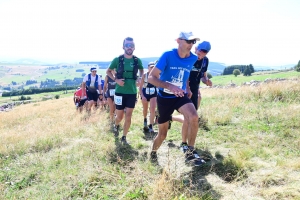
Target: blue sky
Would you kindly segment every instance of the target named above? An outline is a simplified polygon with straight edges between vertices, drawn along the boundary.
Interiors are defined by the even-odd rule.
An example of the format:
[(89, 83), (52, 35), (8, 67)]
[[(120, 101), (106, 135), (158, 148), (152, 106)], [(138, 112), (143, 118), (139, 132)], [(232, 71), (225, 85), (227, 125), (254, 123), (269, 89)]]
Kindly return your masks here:
[(288, 64), (297, 64), (300, 59), (300, 0), (174, 0), (170, 1), (156, 0), (27, 0), (0, 0), (0, 61), (12, 58), (31, 58), (39, 60), (80, 61), (109, 61), (123, 52), (122, 43), (125, 37), (130, 36), (134, 38), (136, 45), (135, 55), (139, 57), (158, 57), (165, 51), (177, 46), (175, 39), (181, 30), (192, 31), (202, 40), (211, 41), (212, 49), (208, 56), (211, 61), (225, 63), (226, 65), (237, 64), (269, 65), (278, 66)]

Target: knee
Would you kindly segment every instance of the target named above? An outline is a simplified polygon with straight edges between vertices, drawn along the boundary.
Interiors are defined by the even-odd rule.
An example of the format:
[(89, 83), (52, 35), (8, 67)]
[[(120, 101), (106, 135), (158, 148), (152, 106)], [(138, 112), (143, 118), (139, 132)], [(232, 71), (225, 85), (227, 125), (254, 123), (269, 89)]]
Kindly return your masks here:
[(159, 136), (160, 140), (165, 140), (165, 139), (167, 135), (167, 133), (158, 133), (158, 138)]

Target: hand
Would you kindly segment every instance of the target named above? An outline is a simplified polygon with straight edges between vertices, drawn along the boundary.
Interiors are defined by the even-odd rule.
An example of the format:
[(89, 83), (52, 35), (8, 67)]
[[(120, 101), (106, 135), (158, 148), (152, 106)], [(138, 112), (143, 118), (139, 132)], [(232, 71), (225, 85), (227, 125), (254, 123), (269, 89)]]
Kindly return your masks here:
[(118, 85), (123, 86), (124, 86), (124, 80), (126, 79), (116, 79), (115, 81)]
[(212, 82), (209, 78), (206, 83), (207, 86), (212, 86)]
[(166, 89), (168, 89), (177, 97), (183, 97), (184, 95), (184, 90), (183, 90), (177, 86), (170, 84), (168, 88)]
[(145, 96), (142, 96), (142, 101), (148, 102), (147, 101), (147, 100)]

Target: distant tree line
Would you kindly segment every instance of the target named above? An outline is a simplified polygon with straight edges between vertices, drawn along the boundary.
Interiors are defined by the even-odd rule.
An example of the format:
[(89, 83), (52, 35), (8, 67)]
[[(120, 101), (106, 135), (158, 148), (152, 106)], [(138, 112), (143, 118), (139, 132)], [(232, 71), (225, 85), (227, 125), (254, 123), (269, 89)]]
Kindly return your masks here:
[(47, 88), (33, 88), (21, 90), (14, 90), (10, 92), (4, 92), (2, 93), (2, 97), (16, 96), (25, 95), (36, 94), (43, 93), (54, 92), (68, 90), (74, 90), (78, 87), (76, 86), (70, 86), (66, 87), (60, 86), (59, 87)]
[(37, 83), (37, 81), (35, 80), (27, 80), (25, 84), (28, 85)]
[(300, 72), (300, 59), (298, 63), (295, 67), (295, 70), (298, 72)]
[(235, 65), (229, 66), (225, 68), (224, 69), (222, 75), (232, 75), (234, 70), (237, 69), (242, 73), (245, 75), (243, 76), (251, 76), (251, 74), (255, 72), (253, 65), (251, 64), (249, 65)]

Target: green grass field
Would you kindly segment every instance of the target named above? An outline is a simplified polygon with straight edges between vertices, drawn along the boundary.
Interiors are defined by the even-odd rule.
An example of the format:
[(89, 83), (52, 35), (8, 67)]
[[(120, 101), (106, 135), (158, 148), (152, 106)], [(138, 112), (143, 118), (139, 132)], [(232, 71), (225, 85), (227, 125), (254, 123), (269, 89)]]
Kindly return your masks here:
[(201, 92), (203, 99), (198, 113), (201, 119), (195, 146), (200, 155), (208, 163), (199, 167), (193, 167), (184, 163), (184, 154), (178, 149), (181, 142), (181, 123), (173, 122), (166, 139), (158, 151), (158, 163), (152, 163), (149, 159), (153, 138), (150, 134), (143, 132), (142, 104), (139, 100), (134, 110), (130, 129), (127, 138), (131, 146), (121, 146), (120, 138), (114, 137), (106, 110), (93, 110), (91, 114), (76, 112), (71, 96), (17, 106), (10, 111), (0, 113), (0, 199), (92, 199), (115, 200), (119, 199), (130, 200), (230, 200), (235, 199), (300, 200), (300, 127), (299, 123), (300, 115), (299, 109), (300, 101), (300, 79), (265, 84), (255, 87), (246, 86), (231, 88), (203, 88)]
[(266, 80), (268, 78), (272, 79), (283, 78), (298, 78), (300, 77), (300, 73), (295, 71), (286, 71), (282, 72), (278, 71), (268, 71), (264, 72), (257, 72), (252, 74), (252, 76), (246, 76), (240, 75), (236, 77), (233, 75), (219, 76), (215, 76), (211, 79), (214, 85), (227, 85), (231, 83), (231, 82), (237, 85), (240, 85), (246, 82), (250, 82), (251, 80), (262, 81)]

